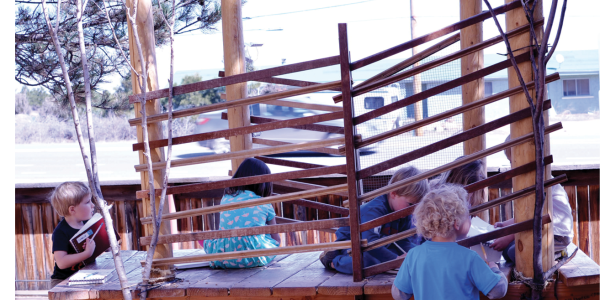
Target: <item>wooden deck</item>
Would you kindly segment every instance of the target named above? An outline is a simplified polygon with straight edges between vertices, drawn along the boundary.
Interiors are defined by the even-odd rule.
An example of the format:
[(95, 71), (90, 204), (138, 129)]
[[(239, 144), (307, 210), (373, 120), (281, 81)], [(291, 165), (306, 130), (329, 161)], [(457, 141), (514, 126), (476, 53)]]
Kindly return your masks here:
[[(212, 269), (207, 267), (177, 271), (178, 282), (165, 283), (149, 292), (149, 299), (197, 299), (209, 297), (220, 299), (306, 299), (392, 299), (390, 293), (395, 274), (385, 273), (377, 275), (356, 283), (352, 281), (352, 276), (325, 269), (318, 259), (320, 252), (311, 252), (277, 256), (273, 262), (265, 267), (245, 269)], [(598, 287), (600, 271), (594, 262), (582, 252), (583, 256), (579, 256), (561, 269), (572, 270), (571, 272), (561, 272), (561, 280), (556, 288), (560, 299), (599, 299)], [(86, 285), (69, 287), (66, 280), (49, 291), (49, 299), (61, 300), (80, 299), (121, 299), (120, 284), (114, 271), (105, 285)], [(130, 286), (134, 286), (141, 282), (141, 268), (140, 261), (145, 258), (146, 252), (138, 251), (122, 251), (123, 258)], [(114, 267), (111, 253), (106, 253), (97, 258), (96, 262), (85, 269), (109, 269)], [(511, 284), (506, 299), (519, 299), (523, 293), (527, 292), (528, 288), (521, 284)], [(184, 256), (197, 254), (203, 250), (175, 250), (175, 256)], [(550, 283), (546, 290), (547, 296), (554, 299), (554, 284)]]

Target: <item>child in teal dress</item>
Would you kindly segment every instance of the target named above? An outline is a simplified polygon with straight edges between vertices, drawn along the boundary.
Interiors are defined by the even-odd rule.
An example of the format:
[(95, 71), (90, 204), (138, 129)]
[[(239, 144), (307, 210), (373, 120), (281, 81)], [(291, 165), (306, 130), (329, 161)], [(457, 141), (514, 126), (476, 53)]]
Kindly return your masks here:
[[(234, 229), (270, 225), (276, 224), (274, 208), (271, 204), (266, 204), (220, 212), (220, 230)], [(260, 235), (214, 239), (204, 241), (204, 249), (207, 254), (248, 250), (275, 248), (279, 246), (279, 234), (258, 234)], [(233, 203), (261, 197), (267, 197), (272, 195), (272, 182), (226, 188), (222, 199), (221, 204)], [(213, 268), (246, 268), (262, 266), (266, 265), (272, 261), (275, 256), (259, 256), (261, 257), (242, 258), (219, 261), (211, 261), (209, 265)], [(271, 172), (265, 163), (255, 158), (247, 158), (240, 165), (233, 178), (237, 178), (270, 174)]]

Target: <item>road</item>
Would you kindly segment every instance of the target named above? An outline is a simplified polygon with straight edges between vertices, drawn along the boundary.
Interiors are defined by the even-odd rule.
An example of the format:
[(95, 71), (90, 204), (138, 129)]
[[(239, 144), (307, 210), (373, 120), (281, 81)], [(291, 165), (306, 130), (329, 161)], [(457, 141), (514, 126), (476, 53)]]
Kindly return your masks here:
[[(87, 181), (78, 145), (74, 143), (64, 143), (60, 144), (15, 144), (15, 183), (32, 183), (59, 182), (71, 180)], [(600, 164), (600, 132), (596, 129), (600, 128), (600, 119), (590, 121), (571, 121), (563, 122), (564, 129), (551, 134), (551, 145), (554, 158), (554, 165), (579, 165)], [(138, 153), (131, 150), (131, 142), (97, 142), (100, 181), (139, 180), (139, 176), (132, 167), (138, 163)], [(223, 161), (198, 165), (172, 168), (170, 177), (174, 179), (181, 178), (227, 176), (230, 166), (230, 161)], [(379, 151), (361, 156), (361, 167), (363, 168), (390, 158), (396, 153), (406, 153), (406, 148), (398, 149), (399, 145), (404, 145), (399, 141), (390, 140), (378, 147)], [(454, 159), (459, 155), (462, 147), (458, 145), (446, 155), (431, 155), (420, 159), (413, 164), (422, 169), (427, 169)], [(211, 150), (192, 144), (173, 146), (173, 159), (213, 154)], [(285, 157), (280, 158), (326, 165), (337, 165), (345, 163), (345, 157), (323, 156)], [(502, 143), (508, 132), (506, 127), (497, 132), (487, 135), (487, 147)], [(508, 162), (501, 152), (488, 157), (488, 167), (508, 167)], [(276, 173), (295, 169), (271, 165), (272, 172)]]

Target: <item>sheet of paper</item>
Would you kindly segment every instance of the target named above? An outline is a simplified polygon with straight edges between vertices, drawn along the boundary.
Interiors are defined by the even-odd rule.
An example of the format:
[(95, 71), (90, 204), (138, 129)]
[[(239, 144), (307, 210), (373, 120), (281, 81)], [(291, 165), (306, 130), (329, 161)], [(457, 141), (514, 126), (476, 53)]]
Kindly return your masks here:
[[(471, 237), (490, 232), (495, 230), (494, 226), (488, 223), (476, 216), (471, 219), (471, 226), (467, 235), (467, 237)], [(500, 261), (501, 255), (501, 251), (497, 251), (489, 247), (493, 242), (493, 239), (484, 243), (483, 242), (483, 246), (487, 255), (487, 260), (492, 262), (496, 262)], [(484, 255), (480, 244), (470, 247), (470, 249), (476, 252), (484, 259)]]

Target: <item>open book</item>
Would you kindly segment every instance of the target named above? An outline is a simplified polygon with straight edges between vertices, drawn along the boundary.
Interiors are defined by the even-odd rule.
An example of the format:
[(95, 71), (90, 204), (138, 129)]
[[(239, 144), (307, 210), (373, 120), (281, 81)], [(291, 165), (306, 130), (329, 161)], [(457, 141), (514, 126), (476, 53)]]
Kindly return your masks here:
[[(489, 247), (493, 242), (493, 239), (484, 243), (472, 246), (470, 249), (476, 252), (482, 259), (486, 260), (486, 254), (487, 256), (487, 262), (496, 262), (500, 261), (501, 256), (502, 252), (493, 249)], [(467, 235), (467, 237), (471, 237), (475, 236), (495, 230), (494, 226), (484, 221), (478, 217), (473, 217), (471, 220), (471, 226)], [(485, 255), (483, 254), (485, 250)]]
[(69, 278), (69, 286), (75, 285), (90, 284), (102, 284), (106, 282), (109, 276), (115, 269), (101, 269), (99, 270), (81, 270), (76, 273)]
[[(101, 214), (95, 213), (91, 219), (87, 221), (84, 225), (69, 241), (77, 253), (80, 253), (84, 251), (84, 245), (87, 238), (93, 239), (96, 244), (94, 252), (90, 258), (86, 259), (83, 263), (86, 265), (93, 262), (95, 258), (111, 247), (110, 244), (106, 227), (105, 221)], [(117, 241), (121, 238), (115, 230)]]

